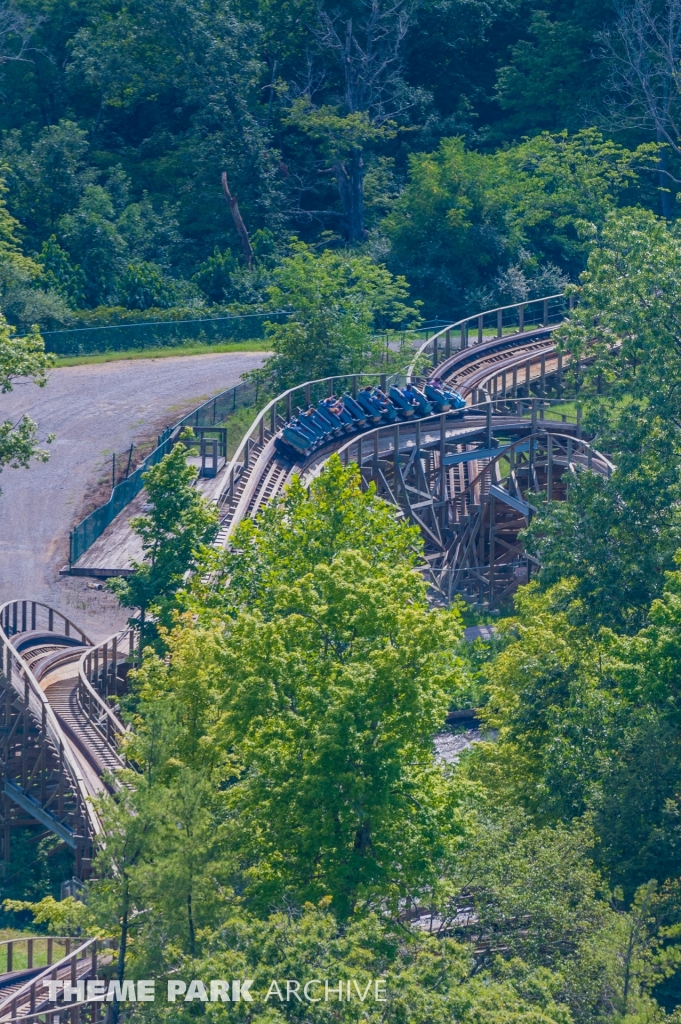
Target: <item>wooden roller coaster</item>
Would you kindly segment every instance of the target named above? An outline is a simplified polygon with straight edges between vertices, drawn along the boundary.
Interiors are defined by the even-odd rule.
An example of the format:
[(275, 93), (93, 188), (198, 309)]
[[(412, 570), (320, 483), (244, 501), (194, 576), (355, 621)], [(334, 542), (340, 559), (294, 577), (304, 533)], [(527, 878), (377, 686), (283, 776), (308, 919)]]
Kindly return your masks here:
[[(551, 297), (480, 314), (443, 329), (423, 343), (402, 382), (440, 379), (455, 386), (465, 399), (467, 408), (339, 436), (306, 458), (287, 458), (278, 452), (274, 439), (297, 405), (337, 392), (356, 392), (368, 380), (387, 386), (384, 375), (332, 378), (308, 382), (277, 397), (259, 413), (224, 471), (217, 499), (222, 519), (217, 544), (228, 545), (235, 525), (281, 493), (294, 472), (309, 484), (333, 453), (359, 466), (362, 480), (422, 530), (426, 557), (422, 570), (435, 600), (448, 601), (459, 593), (481, 606), (494, 607), (530, 577), (535, 560), (524, 550), (519, 536), (540, 500), (564, 498), (575, 473), (586, 470), (609, 476), (614, 466), (582, 437), (580, 415), (570, 416), (562, 404), (564, 359), (550, 340), (568, 309), (563, 296)], [(39, 602), (13, 599), (0, 607), (0, 772), (1, 779), (0, 864), (10, 863), (13, 829), (48, 830), (74, 852), (75, 887), (91, 875), (94, 844), (102, 831), (96, 800), (121, 785), (120, 773), (126, 766), (120, 742), (125, 730), (114, 705), (137, 654), (135, 631), (129, 629), (96, 646), (67, 616)], [(0, 1023), (39, 1020), (50, 1024), (66, 1011), (73, 1023), (98, 1020), (102, 1003), (81, 997), (68, 1005), (45, 995), (45, 981), (66, 980), (78, 991), (78, 982), (99, 978), (113, 955), (94, 940), (52, 939), (42, 966), (34, 957), (35, 937), (27, 939), (26, 965), (16, 971), (10, 942), (3, 971), (0, 951)], [(63, 956), (57, 956), (51, 942), (64, 941)]]

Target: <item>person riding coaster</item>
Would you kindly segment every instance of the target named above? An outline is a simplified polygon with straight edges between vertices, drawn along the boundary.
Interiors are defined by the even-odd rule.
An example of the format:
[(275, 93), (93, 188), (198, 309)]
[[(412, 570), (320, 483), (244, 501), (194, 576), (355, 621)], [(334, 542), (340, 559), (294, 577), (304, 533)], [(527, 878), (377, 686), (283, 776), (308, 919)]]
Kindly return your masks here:
[(355, 428), (354, 421), (350, 415), (344, 408), (343, 402), (332, 395), (320, 402), (318, 408), (320, 415), (331, 423), (333, 427), (342, 432), (352, 432)]
[(362, 407), (368, 413), (372, 423), (377, 424), (381, 422), (394, 422), (397, 416), (397, 412), (395, 408), (385, 395), (380, 388), (375, 388), (369, 385), (360, 391), (357, 397), (357, 401)]
[(350, 414), (358, 428), (361, 429), (366, 426), (367, 420), (367, 413), (350, 394), (346, 393), (343, 396), (343, 400), (346, 411)]
[(433, 378), (425, 384), (424, 390), (426, 396), (432, 403), (438, 413), (449, 411), (450, 409), (461, 410), (465, 409), (466, 403), (458, 391), (449, 388), (438, 378)]
[(306, 412), (302, 413), (302, 417), (315, 426), (323, 440), (327, 441), (335, 436), (339, 436), (342, 432), (340, 425), (336, 426), (332, 425), (326, 417), (321, 414), (313, 404), (310, 404)]
[(391, 400), (383, 391), (379, 385), (374, 388), (373, 394), (375, 399), (384, 406), (384, 422), (393, 423), (397, 418), (397, 409)]
[(393, 385), (389, 390), (389, 395), (392, 402), (397, 406), (399, 416), (403, 419), (412, 418), (416, 411), (417, 407), (414, 399), (408, 391)]
[(356, 401), (365, 412), (370, 423), (373, 425), (380, 423), (383, 417), (383, 408), (373, 397), (373, 388), (369, 386), (358, 392)]
[(317, 407), (316, 412), (318, 416), (331, 430), (336, 437), (341, 436), (344, 432), (344, 426), (339, 417), (334, 412), (330, 406), (321, 401)]
[(423, 393), (415, 388), (413, 384), (408, 383), (401, 390), (401, 394), (406, 401), (414, 408), (415, 414), (417, 416), (425, 417), (431, 415), (433, 410), (431, 402), (428, 401)]

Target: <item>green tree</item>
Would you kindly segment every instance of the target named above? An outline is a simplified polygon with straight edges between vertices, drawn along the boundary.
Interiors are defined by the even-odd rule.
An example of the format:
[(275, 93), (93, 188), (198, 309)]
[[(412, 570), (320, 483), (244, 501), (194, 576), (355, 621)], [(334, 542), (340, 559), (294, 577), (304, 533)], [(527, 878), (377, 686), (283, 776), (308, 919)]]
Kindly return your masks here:
[(209, 301), (215, 303), (223, 303), (231, 298), (232, 286), (232, 275), (237, 266), (237, 261), (229, 248), (222, 252), (216, 247), (212, 256), (202, 263), (192, 279), (194, 281)]
[(115, 209), (110, 194), (101, 185), (86, 185), (77, 207), (60, 219), (59, 229), (73, 260), (77, 262), (83, 271), (85, 300), (88, 305), (93, 306), (110, 304), (115, 298), (118, 279), (124, 267), (125, 244), (115, 223)]
[[(636, 166), (654, 158), (654, 148), (644, 147), (632, 152), (602, 137), (594, 128), (569, 136), (566, 131), (555, 136), (547, 133), (496, 153), (486, 154), (467, 150), (462, 139), (444, 139), (435, 153), (411, 155), (409, 182), (382, 227), (391, 243), (390, 265), (405, 271), (416, 293), (433, 313), (464, 316), (471, 301), (477, 306), (496, 303), (495, 288), (502, 293), (501, 301), (518, 301), (533, 294), (533, 276), (539, 278), (534, 287), (547, 288), (546, 271), (552, 263), (572, 277), (583, 270), (592, 240), (580, 230), (585, 223), (602, 224), (608, 212), (637, 181)], [(495, 286), (494, 281), (516, 264), (528, 279), (524, 293), (512, 299), (503, 298), (503, 277)]]
[[(47, 382), (47, 369), (53, 364), (53, 358), (45, 353), (43, 340), (36, 327), (23, 337), (16, 337), (15, 328), (8, 324), (0, 312), (0, 394), (10, 393), (17, 378), (27, 379), (43, 388)], [(43, 462), (47, 461), (49, 453), (39, 447), (36, 422), (25, 414), (16, 424), (8, 419), (0, 423), (0, 472), (5, 465), (28, 468), (32, 459)], [(53, 438), (51, 434), (46, 440), (49, 445)]]
[(178, 289), (173, 282), (164, 275), (160, 267), (150, 263), (129, 263), (118, 282), (117, 287), (119, 299), (127, 308), (145, 310), (151, 308), (168, 308), (176, 302), (178, 295)]
[(163, 622), (168, 622), (175, 603), (175, 596), (184, 582), (185, 574), (195, 566), (202, 547), (210, 542), (217, 532), (218, 518), (216, 509), (208, 505), (192, 484), (198, 471), (187, 462), (188, 450), (180, 440), (168, 455), (143, 475), (151, 510), (148, 514), (131, 520), (132, 529), (141, 537), (144, 561), (133, 563), (134, 574), (127, 578), (119, 578), (111, 582), (111, 588), (125, 607), (139, 609), (141, 616), (142, 645), (147, 635), (145, 625), (149, 609)]
[(77, 206), (88, 186), (94, 184), (99, 174), (87, 161), (89, 147), (88, 133), (71, 120), (63, 120), (56, 124), (50, 124), (35, 134), (30, 145), (25, 146), (25, 137), (20, 130), (9, 132), (4, 136), (1, 153), (7, 167), (7, 181), (12, 212), (24, 226), (30, 247), (38, 251), (44, 240), (57, 231), (61, 217), (72, 212)]
[(617, 470), (607, 482), (585, 475), (571, 485), (568, 503), (559, 508), (556, 502), (541, 509), (528, 532), (528, 542), (543, 564), (540, 581), (548, 586), (563, 576), (574, 577), (586, 617), (596, 626), (603, 624), (633, 633), (642, 626), (652, 599), (659, 594), (681, 539), (679, 512), (679, 470), (681, 410), (681, 335), (679, 331), (681, 247), (677, 232), (647, 210), (635, 209), (608, 216), (595, 240), (582, 281), (579, 307), (558, 332), (558, 341), (570, 354), (574, 380), (585, 407), (585, 423), (594, 435), (594, 444), (611, 454)]
[(396, 277), (365, 255), (325, 250), (318, 256), (302, 242), (293, 244), (293, 255), (282, 260), (273, 273), (274, 282), (267, 292), (271, 308), (290, 311), (290, 316), (284, 323), (270, 323), (266, 330), (276, 355), (266, 364), (264, 372), (278, 389), (303, 381), (327, 376), (356, 373), (368, 367), (376, 357), (372, 335), (378, 327), (398, 326), (415, 318), (417, 310), (406, 305), (408, 286), (403, 276)]
[(584, 625), (573, 583), (568, 579), (541, 593), (536, 582), (520, 590), (516, 599), (516, 616), (502, 625), (506, 642), (503, 650), (482, 668), (487, 684), (484, 718), (488, 725), (499, 730), (499, 743), (482, 746), (471, 758), (477, 776), (507, 806), (520, 805), (541, 825), (570, 820), (587, 812), (602, 760), (612, 756), (626, 721), (624, 697), (609, 684), (606, 642)]
[[(173, 775), (172, 764), (222, 771), (228, 832), (243, 865), (240, 873), (252, 904), (262, 908), (288, 897), (298, 902), (332, 893), (338, 914), (347, 916), (360, 899), (399, 898), (428, 884), (440, 863), (451, 856), (464, 822), (459, 793), (433, 759), (432, 738), (460, 682), (461, 671), (453, 650), (462, 632), (459, 616), (455, 611), (428, 612), (424, 586), (414, 567), (420, 549), (416, 529), (394, 521), (389, 507), (360, 491), (358, 473), (335, 460), (307, 494), (298, 483), (255, 524), (247, 524), (235, 533), (232, 552), (213, 556), (197, 575), (186, 618), (166, 636), (170, 664), (150, 658), (140, 672), (140, 735), (148, 747), (144, 714), (159, 702), (176, 708), (184, 725), (171, 762), (155, 769), (162, 779)], [(434, 651), (429, 638), (436, 629), (443, 647)]]
[(585, 616), (575, 581), (564, 581), (543, 592), (534, 584), (522, 590), (517, 599), (517, 617), (504, 623), (505, 648), (484, 666), (487, 702), (483, 711), (487, 724), (499, 730), (497, 743), (480, 746), (470, 756), (466, 771), (486, 786), (490, 803), (503, 809), (521, 805), (535, 824), (552, 825), (589, 815), (596, 839), (593, 855), (613, 887), (621, 887), (628, 906), (639, 887), (654, 879), (661, 885), (678, 877), (681, 868), (679, 836), (681, 761), (681, 738), (676, 677), (679, 640), (679, 573), (668, 574), (664, 594), (651, 606), (649, 625), (633, 636), (622, 636), (602, 627), (596, 636)]
[(584, 126), (586, 104), (597, 104), (601, 94), (603, 67), (594, 54), (595, 37), (611, 14), (589, 0), (583, 0), (567, 9), (558, 9), (555, 13), (542, 9), (532, 11), (526, 39), (521, 37), (512, 48), (510, 62), (498, 70), (496, 96), (506, 115), (494, 133), (516, 139), (524, 135), (564, 129), (575, 132)]
[(84, 276), (81, 267), (72, 265), (69, 254), (58, 244), (56, 235), (52, 234), (42, 245), (40, 252), (36, 257), (36, 261), (42, 268), (42, 277), (47, 287), (51, 288), (59, 294), (72, 306), (76, 308), (84, 302)]
[(631, 430), (628, 435), (629, 452), (615, 455), (619, 465), (610, 480), (584, 472), (571, 482), (567, 501), (550, 503), (541, 507), (524, 534), (524, 542), (541, 563), (539, 582), (542, 588), (548, 588), (567, 577), (573, 581), (583, 621), (595, 630), (602, 626), (633, 634), (644, 625), (650, 604), (663, 588), (665, 570), (673, 564), (674, 555), (681, 542), (681, 519), (678, 506), (679, 476), (668, 439), (647, 435), (631, 416)]

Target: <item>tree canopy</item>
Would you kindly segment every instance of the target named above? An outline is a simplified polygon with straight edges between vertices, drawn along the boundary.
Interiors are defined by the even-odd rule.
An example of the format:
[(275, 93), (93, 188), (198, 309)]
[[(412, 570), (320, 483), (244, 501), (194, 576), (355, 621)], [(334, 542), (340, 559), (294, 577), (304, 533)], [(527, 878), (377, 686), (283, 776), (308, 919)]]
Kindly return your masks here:
[[(590, 243), (583, 222), (600, 225), (609, 209), (637, 204), (675, 219), (676, 138), (678, 42), (666, 58), (653, 39), (674, 36), (674, 2), (629, 1), (612, 11), (590, 1), (545, 0), (539, 7), (508, 0), (433, 3), (429, 0), (339, 4), (250, 0), (218, 7), (206, 1), (84, 3), (80, 0), (7, 0), (7, 28), (1, 46), (0, 170), (6, 206), (0, 235), (12, 234), (12, 253), (0, 256), (0, 308), (19, 330), (119, 322), (128, 313), (175, 319), (271, 310), (289, 297), (296, 268), (318, 284), (342, 266), (401, 293), (369, 315), (369, 327), (411, 318), (407, 306), (421, 300), (426, 318), (462, 316), (476, 309), (559, 290), (583, 270)], [(354, 358), (367, 311), (354, 308), (332, 330)], [(646, 44), (651, 55), (649, 87), (635, 81), (635, 54)], [(297, 354), (301, 343), (294, 328), (276, 335), (284, 359)], [(645, 22), (649, 30), (642, 43), (634, 27)], [(314, 344), (311, 325), (302, 332)]]

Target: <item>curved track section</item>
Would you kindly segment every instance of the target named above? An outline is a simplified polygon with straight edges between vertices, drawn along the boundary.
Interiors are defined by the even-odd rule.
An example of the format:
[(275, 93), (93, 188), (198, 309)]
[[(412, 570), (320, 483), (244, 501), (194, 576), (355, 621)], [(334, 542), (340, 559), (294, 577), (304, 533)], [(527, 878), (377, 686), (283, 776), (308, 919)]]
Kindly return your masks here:
[[(572, 474), (583, 469), (609, 474), (613, 466), (581, 438), (580, 424), (550, 418), (551, 403), (545, 396), (549, 377), (561, 393), (562, 361), (551, 344), (551, 334), (568, 309), (563, 297), (554, 296), (481, 314), (444, 329), (423, 344), (407, 376), (359, 375), (308, 382), (279, 395), (258, 415), (227, 469), (226, 484), (219, 498), (222, 519), (218, 543), (227, 544), (233, 527), (282, 492), (294, 472), (311, 481), (334, 451), (359, 466), (362, 479), (422, 530), (427, 557), (423, 568), (435, 599), (449, 600), (459, 592), (480, 605), (494, 606), (532, 573), (532, 562), (517, 537), (530, 518), (539, 492), (558, 499), (565, 494)], [(96, 646), (69, 618), (36, 601), (12, 601), (0, 606), (0, 713), (3, 804), (0, 840), (5, 861), (10, 861), (12, 829), (37, 823), (56, 834), (74, 851), (77, 877), (89, 877), (94, 839), (101, 830), (95, 799), (121, 785), (117, 776), (126, 765), (120, 751), (124, 729), (114, 707), (136, 653), (134, 632), (126, 631)], [(290, 459), (276, 451), (275, 437), (300, 405), (304, 408), (335, 392), (356, 395), (368, 382), (386, 388), (414, 376), (425, 359), (429, 374), (454, 382), (467, 399), (467, 409), (341, 434), (306, 458)], [(469, 345), (472, 330), (477, 330), (477, 344)]]
[[(518, 536), (532, 516), (539, 493), (558, 500), (566, 495), (571, 475), (583, 469), (609, 475), (613, 465), (582, 438), (579, 416), (571, 423), (562, 411), (552, 419), (551, 406), (560, 405), (564, 356), (556, 352), (550, 336), (570, 309), (562, 295), (551, 297), (483, 313), (443, 329), (423, 343), (405, 378), (391, 378), (394, 383), (438, 378), (455, 385), (467, 401), (467, 410), (381, 426), (334, 440), (307, 458), (287, 459), (276, 451), (275, 436), (296, 409), (333, 393), (352, 392), (369, 383), (387, 386), (386, 376), (368, 375), (310, 381), (275, 398), (256, 419), (230, 464), (227, 485), (220, 497), (222, 519), (217, 544), (225, 546), (236, 523), (257, 513), (266, 502), (281, 492), (295, 471), (307, 482), (314, 477), (334, 451), (359, 465), (366, 484), (373, 481), (379, 493), (422, 529), (428, 564), (424, 568), (436, 597), (449, 601), (458, 593), (480, 605), (493, 607), (531, 577), (534, 561), (523, 549)], [(477, 344), (469, 345), (471, 324), (477, 329)], [(461, 346), (453, 351), (452, 338), (460, 338)], [(417, 372), (425, 360), (429, 365), (423, 375)]]
[(89, 877), (94, 839), (102, 831), (93, 800), (117, 787), (116, 774), (125, 766), (115, 746), (124, 728), (97, 688), (107, 687), (112, 668), (116, 675), (117, 658), (101, 660), (89, 637), (64, 615), (39, 601), (10, 601), (0, 607), (0, 726), (2, 741), (0, 748), (3, 806), (0, 834), (5, 863), (11, 859), (11, 829), (40, 824), (58, 836), (74, 852), (76, 876), (80, 879)]

